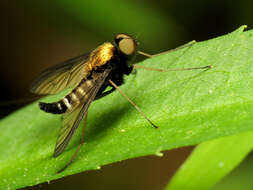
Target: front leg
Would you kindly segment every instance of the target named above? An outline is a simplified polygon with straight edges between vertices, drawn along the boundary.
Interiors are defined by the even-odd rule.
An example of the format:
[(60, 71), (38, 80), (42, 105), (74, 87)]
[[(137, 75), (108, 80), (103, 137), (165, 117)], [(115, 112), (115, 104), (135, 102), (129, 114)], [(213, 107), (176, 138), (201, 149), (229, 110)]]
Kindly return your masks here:
[(132, 66), (127, 66), (124, 70), (124, 74), (128, 75), (133, 71), (134, 67)]
[(96, 100), (106, 96), (107, 95), (113, 92), (114, 90), (115, 92), (115, 88), (113, 86), (112, 89), (109, 90), (101, 93), (99, 95), (98, 93), (94, 100)]

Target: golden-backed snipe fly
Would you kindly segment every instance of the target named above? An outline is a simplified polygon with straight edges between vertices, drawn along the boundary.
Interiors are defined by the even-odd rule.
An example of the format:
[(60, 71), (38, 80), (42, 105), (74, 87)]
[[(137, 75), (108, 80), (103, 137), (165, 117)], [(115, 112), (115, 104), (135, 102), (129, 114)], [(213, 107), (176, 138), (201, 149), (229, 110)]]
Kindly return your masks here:
[[(136, 108), (153, 127), (157, 128), (135, 103), (120, 90), (118, 86), (121, 86), (124, 82), (123, 77), (130, 74), (133, 70), (133, 68), (140, 68), (150, 70), (163, 71), (201, 69), (207, 69), (211, 66), (190, 68), (163, 70), (161, 69), (153, 69), (129, 63), (136, 53), (138, 53), (151, 58), (151, 55), (145, 53), (137, 50), (137, 44), (135, 39), (129, 35), (121, 33), (116, 35), (113, 43), (108, 42), (104, 43), (95, 49), (90, 53), (82, 55), (59, 64), (42, 72), (32, 84), (30, 91), (37, 94), (55, 94), (67, 88), (72, 88), (72, 91), (62, 99), (56, 102), (50, 103), (39, 102), (39, 108), (46, 112), (63, 115), (62, 125), (56, 144), (54, 152), (54, 157), (59, 156), (64, 150), (68, 144), (83, 118), (87, 118), (88, 109), (92, 101), (96, 100), (111, 93), (116, 89)], [(69, 166), (79, 151), (84, 139), (83, 134), (82, 135), (81, 142), (76, 151), (69, 161), (58, 173), (62, 171)], [(107, 87), (112, 87), (108, 91)]]

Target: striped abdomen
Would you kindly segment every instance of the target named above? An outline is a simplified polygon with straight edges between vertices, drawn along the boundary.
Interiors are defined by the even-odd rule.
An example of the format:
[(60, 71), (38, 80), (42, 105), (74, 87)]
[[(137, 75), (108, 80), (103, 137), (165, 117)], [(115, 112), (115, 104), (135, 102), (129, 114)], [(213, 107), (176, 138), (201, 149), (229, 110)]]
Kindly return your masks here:
[(87, 93), (93, 84), (94, 83), (90, 80), (87, 80), (83, 79), (75, 89), (74, 89), (67, 95), (62, 99), (61, 100), (56, 102), (50, 103), (39, 102), (39, 105), (40, 109), (46, 112), (56, 114), (62, 114), (68, 111), (70, 111), (77, 107), (81, 101), (87, 97)]

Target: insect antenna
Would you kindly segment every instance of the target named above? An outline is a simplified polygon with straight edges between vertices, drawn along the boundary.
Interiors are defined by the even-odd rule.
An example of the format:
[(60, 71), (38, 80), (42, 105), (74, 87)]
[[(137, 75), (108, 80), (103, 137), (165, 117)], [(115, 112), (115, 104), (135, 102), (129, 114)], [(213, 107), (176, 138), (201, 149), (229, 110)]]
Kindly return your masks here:
[(63, 168), (58, 171), (57, 170), (57, 174), (58, 174), (64, 171), (73, 161), (76, 157), (81, 148), (82, 144), (83, 146), (84, 140), (84, 136), (85, 128), (87, 124), (87, 120), (88, 112), (87, 112), (84, 117), (85, 117), (84, 120), (84, 125), (82, 129), (82, 134), (81, 138), (80, 143), (78, 146), (76, 150), (68, 162)]
[(136, 109), (152, 126), (156, 128), (157, 128), (159, 127), (155, 125), (146, 115), (131, 99), (115, 84), (112, 80), (109, 80), (110, 84), (119, 91), (121, 95), (125, 97)]

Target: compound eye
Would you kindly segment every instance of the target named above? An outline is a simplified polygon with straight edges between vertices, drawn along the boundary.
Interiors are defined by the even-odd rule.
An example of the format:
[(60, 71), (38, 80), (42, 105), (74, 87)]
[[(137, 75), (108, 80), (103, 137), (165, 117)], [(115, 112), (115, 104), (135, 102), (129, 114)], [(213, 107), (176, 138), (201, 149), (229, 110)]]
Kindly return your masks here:
[(128, 55), (133, 55), (131, 54), (135, 53), (136, 49), (136, 43), (133, 38), (125, 34), (118, 34), (115, 39), (115, 41), (117, 44), (119, 49), (123, 54)]
[(134, 53), (136, 49), (136, 45), (133, 39), (127, 38), (120, 40), (119, 44), (119, 48), (121, 52), (127, 55), (130, 55)]

